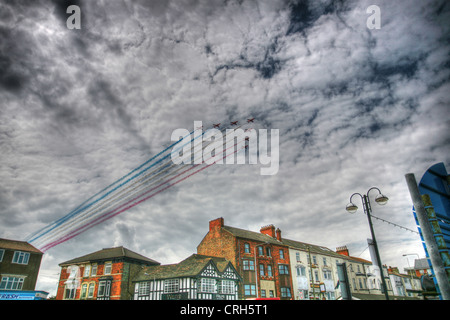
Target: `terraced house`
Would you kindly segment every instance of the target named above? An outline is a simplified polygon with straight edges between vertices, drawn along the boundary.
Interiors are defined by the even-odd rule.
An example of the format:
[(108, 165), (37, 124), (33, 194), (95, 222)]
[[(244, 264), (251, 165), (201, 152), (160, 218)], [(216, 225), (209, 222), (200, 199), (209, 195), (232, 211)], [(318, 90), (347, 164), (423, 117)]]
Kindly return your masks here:
[(107, 248), (76, 258), (66, 261), (60, 264), (61, 270), (56, 299), (59, 300), (128, 300), (132, 299), (134, 291), (132, 280), (144, 266), (159, 265), (160, 263), (141, 255), (121, 246), (122, 247)]
[(292, 285), (291, 274), (289, 264), (289, 247), (281, 241), (281, 231), (276, 229), (273, 225), (266, 226), (260, 229), (259, 233), (228, 226), (224, 225), (224, 218), (219, 218), (209, 222), (209, 231), (205, 236), (197, 248), (197, 253), (210, 256), (223, 257), (231, 262), (242, 278), (243, 282), (239, 292), (239, 299), (264, 298), (278, 298), (286, 300), (292, 299)]

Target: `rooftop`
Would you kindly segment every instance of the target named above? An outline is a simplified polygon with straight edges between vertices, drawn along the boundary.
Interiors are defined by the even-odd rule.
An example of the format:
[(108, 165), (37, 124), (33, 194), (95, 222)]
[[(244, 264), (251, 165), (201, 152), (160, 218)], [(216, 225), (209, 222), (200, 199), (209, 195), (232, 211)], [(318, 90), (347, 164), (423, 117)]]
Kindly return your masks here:
[(130, 250), (122, 246), (119, 247), (107, 248), (79, 257), (60, 263), (59, 266), (71, 264), (76, 264), (89, 262), (102, 260), (106, 260), (116, 258), (126, 258), (130, 260), (135, 260), (143, 262), (147, 264), (154, 264), (159, 265), (160, 263)]
[(32, 245), (25, 241), (12, 240), (8, 239), (0, 238), (0, 248), (5, 249), (17, 250), (29, 252), (38, 253), (43, 254), (43, 253)]
[(165, 279), (183, 277), (195, 276), (199, 275), (208, 264), (212, 261), (217, 268), (219, 272), (223, 272), (232, 263), (224, 258), (194, 254), (184, 260), (176, 264), (150, 266), (144, 267), (133, 281), (143, 281), (151, 279)]

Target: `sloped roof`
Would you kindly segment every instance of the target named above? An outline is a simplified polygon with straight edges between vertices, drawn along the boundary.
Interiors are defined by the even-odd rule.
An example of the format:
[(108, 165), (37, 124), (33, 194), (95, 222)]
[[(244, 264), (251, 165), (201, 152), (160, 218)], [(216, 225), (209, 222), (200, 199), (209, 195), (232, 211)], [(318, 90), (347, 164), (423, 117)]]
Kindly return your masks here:
[(287, 239), (282, 237), (280, 241), (266, 234), (259, 232), (255, 232), (224, 225), (223, 229), (228, 231), (235, 236), (240, 238), (253, 240), (262, 242), (267, 243), (287, 246), (292, 248), (301, 250), (306, 251), (309, 249), (311, 253), (326, 255), (341, 259), (357, 261), (361, 263), (372, 264), (372, 262), (364, 259), (351, 256), (346, 256), (338, 253), (326, 247), (293, 240)]
[(23, 241), (13, 240), (8, 239), (0, 238), (0, 248), (3, 249), (19, 250), (22, 251), (37, 253), (43, 254), (43, 253), (32, 245), (27, 242)]
[(283, 245), (283, 243), (277, 240), (277, 239), (265, 234), (259, 232), (255, 232), (228, 226), (224, 225), (223, 229), (228, 231), (235, 236), (240, 238), (249, 239), (257, 241), (270, 243), (272, 244)]
[(130, 260), (137, 260), (146, 263), (155, 264), (159, 265), (160, 263), (130, 250), (122, 246), (119, 247), (107, 248), (79, 257), (69, 260), (59, 264), (60, 266), (70, 264), (74, 264), (88, 262), (111, 259), (116, 258), (126, 258)]
[(430, 266), (427, 259), (425, 258), (421, 258), (423, 259), (416, 259), (414, 263), (414, 269), (418, 270), (425, 269), (430, 269)]
[(184, 277), (191, 277), (199, 275), (208, 264), (212, 261), (217, 268), (219, 272), (223, 272), (227, 268), (228, 264), (232, 266), (231, 262), (224, 258), (194, 254), (184, 260), (176, 264), (149, 266), (143, 268), (133, 280), (134, 281), (142, 281), (156, 279), (164, 279)]

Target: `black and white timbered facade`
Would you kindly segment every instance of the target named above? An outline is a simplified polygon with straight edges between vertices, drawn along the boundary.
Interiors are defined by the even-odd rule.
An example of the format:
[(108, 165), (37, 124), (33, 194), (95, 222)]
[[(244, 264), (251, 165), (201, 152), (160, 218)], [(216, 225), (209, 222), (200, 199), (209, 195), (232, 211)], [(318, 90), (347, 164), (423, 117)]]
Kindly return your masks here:
[(223, 258), (212, 257), (195, 254), (177, 264), (145, 267), (134, 280), (135, 284), (134, 300), (226, 300), (238, 300), (238, 288), (239, 284), (242, 280), (230, 261)]

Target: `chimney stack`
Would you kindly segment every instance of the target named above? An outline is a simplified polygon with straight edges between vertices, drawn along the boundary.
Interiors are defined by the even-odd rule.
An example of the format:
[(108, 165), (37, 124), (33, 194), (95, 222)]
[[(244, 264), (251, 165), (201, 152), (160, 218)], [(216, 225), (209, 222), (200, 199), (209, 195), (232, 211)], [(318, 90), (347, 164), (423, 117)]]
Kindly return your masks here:
[(276, 239), (281, 242), (282, 241), (281, 238), (281, 231), (278, 227), (276, 230)]
[(337, 247), (336, 250), (337, 253), (342, 255), (349, 256), (349, 251), (346, 246), (340, 246), (342, 247)]
[(277, 237), (276, 236), (275, 233), (275, 229), (274, 225), (269, 225), (261, 227), (260, 232), (269, 236), (273, 238)]
[(221, 217), (214, 220), (211, 220), (209, 223), (209, 228), (210, 232), (215, 231), (213, 230), (221, 229), (224, 225), (224, 221), (223, 217)]

